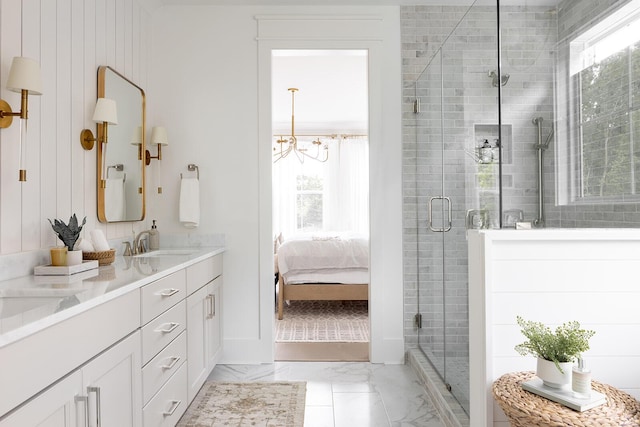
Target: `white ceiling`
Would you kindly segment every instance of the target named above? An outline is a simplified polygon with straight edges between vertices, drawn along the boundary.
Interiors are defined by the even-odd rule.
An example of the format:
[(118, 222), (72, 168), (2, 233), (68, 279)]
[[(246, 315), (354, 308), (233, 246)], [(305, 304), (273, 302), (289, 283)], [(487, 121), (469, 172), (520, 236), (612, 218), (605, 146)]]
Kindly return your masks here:
[(360, 133), (368, 128), (368, 82), (367, 71), (368, 59), (366, 51), (338, 50), (279, 50), (273, 52), (272, 63), (272, 90), (273, 112), (272, 118), (276, 132), (290, 131), (291, 123), (291, 92), (287, 89), (294, 87), (299, 89), (295, 94), (295, 119), (296, 133), (310, 132), (333, 133)]

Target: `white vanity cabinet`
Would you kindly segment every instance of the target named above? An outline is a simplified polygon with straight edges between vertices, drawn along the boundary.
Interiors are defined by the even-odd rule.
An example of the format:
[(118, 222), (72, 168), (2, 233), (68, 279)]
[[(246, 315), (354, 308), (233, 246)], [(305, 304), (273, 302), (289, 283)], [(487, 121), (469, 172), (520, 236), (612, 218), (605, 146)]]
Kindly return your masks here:
[(143, 384), (143, 426), (148, 427), (174, 426), (187, 407), (187, 384), (186, 377), (183, 373), (187, 359), (186, 342), (186, 271), (182, 269), (163, 278), (141, 287), (141, 322), (143, 366), (142, 370)]
[(141, 425), (141, 381), (140, 368), (141, 364), (140, 331), (132, 334), (52, 386), (46, 389), (0, 421), (0, 427), (32, 426), (65, 427), (88, 426), (117, 427), (133, 427)]
[[(37, 425), (50, 426), (84, 426), (86, 403), (81, 399), (87, 396), (92, 414), (90, 425), (95, 425), (99, 414), (102, 418), (102, 427), (140, 426), (141, 422), (141, 349), (139, 328), (140, 316), (140, 301), (138, 292), (132, 291), (51, 326), (6, 346), (0, 348), (0, 358), (4, 367), (0, 372), (0, 415), (0, 427)], [(98, 402), (101, 410), (100, 414), (94, 412)], [(76, 402), (76, 395), (82, 400)]]
[(57, 319), (51, 317), (43, 319), (43, 324), (21, 338), (0, 345), (0, 427), (44, 426), (51, 427), (154, 427), (175, 426), (215, 365), (221, 354), (222, 253), (192, 261), (167, 261), (167, 273), (158, 272), (157, 281), (147, 277), (137, 277), (129, 282), (115, 282), (121, 287), (118, 294), (105, 294), (83, 302), (86, 306)]
[(68, 427), (82, 426), (87, 425), (84, 416), (87, 407), (87, 400), (86, 395), (81, 401), (84, 391), (82, 385), (82, 375), (81, 371), (76, 371), (41, 394), (29, 401), (23, 406), (0, 421), (0, 427), (31, 426)]
[(187, 280), (189, 296), (187, 298), (187, 319), (188, 389), (188, 398), (191, 402), (202, 386), (221, 355), (222, 341), (221, 305), (222, 291), (222, 255), (217, 255), (187, 268)]

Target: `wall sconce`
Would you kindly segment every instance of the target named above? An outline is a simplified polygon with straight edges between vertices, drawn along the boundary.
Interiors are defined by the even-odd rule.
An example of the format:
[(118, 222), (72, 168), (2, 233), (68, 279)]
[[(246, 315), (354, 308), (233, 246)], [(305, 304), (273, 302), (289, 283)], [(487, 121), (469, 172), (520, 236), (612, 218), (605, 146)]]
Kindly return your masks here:
[[(117, 125), (118, 122), (117, 117), (117, 108), (116, 103), (114, 100), (107, 98), (98, 98), (96, 104), (92, 119), (94, 122), (103, 124), (103, 137), (101, 143), (107, 143), (108, 139), (108, 124), (112, 124)], [(80, 138), (82, 147), (86, 150), (90, 150), (94, 148), (94, 144), (97, 140), (90, 129), (84, 129), (81, 133)]]
[(142, 126), (137, 126), (133, 131), (131, 138), (130, 144), (133, 145), (137, 146), (138, 154), (138, 160), (142, 160), (142, 143), (143, 135)]
[(157, 190), (158, 194), (162, 194), (162, 189), (161, 180), (162, 176), (161, 171), (162, 148), (160, 147), (168, 145), (168, 138), (166, 128), (161, 126), (154, 126), (151, 132), (150, 145), (157, 145), (157, 155), (152, 157), (149, 150), (145, 150), (145, 163), (147, 166), (151, 164), (151, 159), (156, 159), (159, 161), (158, 166), (158, 186)]
[(162, 159), (161, 147), (168, 145), (168, 140), (167, 133), (165, 128), (160, 126), (156, 126), (152, 128), (150, 143), (151, 145), (156, 144), (157, 146), (157, 156), (151, 156), (150, 150), (146, 150), (145, 159), (145, 163), (147, 166), (151, 164), (151, 159), (163, 160)]
[(20, 117), (21, 127), (20, 126), (19, 169), (19, 181), (26, 181), (26, 150), (28, 107), (28, 95), (42, 95), (42, 82), (40, 68), (38, 62), (32, 59), (24, 57), (14, 57), (11, 66), (7, 83), (7, 89), (14, 92), (21, 93), (21, 108), (20, 112), (12, 112), (10, 105), (5, 100), (0, 100), (0, 128), (8, 128), (12, 123), (14, 115)]

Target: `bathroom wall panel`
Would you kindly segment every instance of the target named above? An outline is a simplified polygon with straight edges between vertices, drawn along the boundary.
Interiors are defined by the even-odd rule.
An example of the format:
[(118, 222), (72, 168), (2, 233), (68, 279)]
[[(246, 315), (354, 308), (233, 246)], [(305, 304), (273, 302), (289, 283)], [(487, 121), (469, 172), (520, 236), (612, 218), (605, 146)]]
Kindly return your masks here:
[[(70, 51), (71, 55), (70, 68), (70, 107), (71, 113), (68, 118), (70, 129), (70, 135), (69, 139), (73, 141), (74, 129), (83, 129), (85, 124), (84, 109), (84, 84), (73, 84), (73, 82), (78, 81), (82, 82), (84, 75), (84, 36), (85, 32), (84, 21), (84, 0), (72, 0), (70, 14), (71, 30)], [(71, 147), (71, 183), (84, 180), (84, 165), (85, 159), (84, 150), (79, 143), (73, 144), (72, 142)], [(79, 188), (73, 190), (72, 205), (72, 212), (82, 212), (86, 215), (84, 207), (88, 205), (82, 186), (77, 187)]]
[[(15, 209), (18, 213), (22, 212), (20, 227), (15, 227), (21, 229), (22, 250), (32, 250), (40, 247), (41, 223), (41, 202), (40, 171), (38, 167), (41, 161), (40, 138), (42, 131), (41, 122), (33, 119), (28, 125), (28, 132), (34, 143), (27, 143), (28, 178), (27, 185), (22, 184), (22, 199), (20, 209)], [(22, 32), (26, 34), (32, 34), (34, 37), (23, 38), (22, 45), (23, 55), (36, 58), (40, 55), (40, 11), (41, 7), (40, 0), (23, 0), (23, 9)], [(30, 97), (29, 104), (29, 117), (41, 117), (42, 96)], [(12, 181), (20, 186), (13, 176)], [(14, 166), (16, 160), (11, 160)], [(29, 165), (36, 165), (30, 169)]]
[[(487, 420), (487, 425), (496, 427), (506, 420), (501, 410), (495, 405), (486, 387), (505, 372), (535, 370), (535, 358), (518, 356), (513, 347), (524, 340), (516, 321), (517, 315), (554, 327), (568, 321), (577, 320), (584, 328), (596, 330), (596, 334), (590, 341), (590, 349), (585, 355), (595, 380), (615, 386), (639, 398), (640, 394), (638, 383), (640, 376), (640, 342), (635, 338), (640, 332), (640, 314), (636, 308), (640, 292), (634, 279), (640, 260), (640, 232), (636, 230), (542, 230), (530, 231), (503, 230), (469, 233), (470, 281), (471, 367), (472, 427), (476, 421)], [(490, 405), (495, 407), (486, 414), (482, 411)]]
[(46, 218), (67, 218), (74, 212), (80, 217), (87, 216), (86, 230), (102, 228), (109, 238), (130, 237), (131, 233), (147, 228), (143, 222), (104, 225), (97, 221), (96, 180), (96, 150), (84, 151), (78, 141), (80, 131), (87, 127), (95, 130), (95, 125), (91, 120), (97, 92), (97, 66), (110, 65), (142, 87), (146, 88), (148, 12), (139, 0), (59, 0), (55, 2), (39, 0), (0, 0), (0, 98), (7, 100), (14, 110), (20, 108), (19, 95), (4, 89), (12, 57), (22, 55), (38, 60), (42, 69), (43, 95), (29, 97), (29, 111), (27, 155), (27, 183), (18, 182), (18, 153), (19, 127), (16, 120), (10, 128), (0, 130), (0, 255), (47, 248), (58, 243)]
[[(43, 94), (41, 98), (41, 109), (38, 118), (31, 114), (30, 121), (41, 121), (41, 131), (39, 138), (31, 136), (28, 145), (36, 145), (40, 150), (41, 162), (39, 166), (41, 189), (41, 208), (40, 212), (41, 234), (40, 239), (43, 247), (55, 245), (55, 237), (50, 230), (50, 225), (46, 222), (46, 218), (56, 218), (59, 185), (56, 171), (58, 170), (57, 159), (57, 153), (59, 149), (56, 118), (55, 112), (58, 107), (56, 99), (56, 66), (57, 50), (56, 37), (57, 15), (56, 2), (41, 2), (40, 16), (41, 24), (40, 44), (38, 54), (34, 59), (39, 60), (42, 73)], [(42, 16), (48, 16), (49, 19), (42, 20)], [(25, 33), (25, 39), (32, 36)], [(10, 61), (10, 57), (4, 60)]]
[[(14, 252), (19, 250), (21, 242), (20, 227), (21, 220), (19, 215), (21, 199), (21, 189), (18, 182), (17, 160), (19, 151), (17, 142), (19, 137), (19, 126), (14, 125), (0, 132), (0, 184), (4, 188), (0, 196), (0, 233), (1, 238), (0, 247), (1, 252)], [(4, 57), (10, 58), (20, 54), (20, 6), (19, 2), (3, 0), (1, 4), (3, 9), (0, 15), (0, 40), (2, 44), (0, 52), (3, 58), (1, 65), (2, 74), (0, 82), (0, 97), (5, 100), (15, 109), (20, 102), (20, 96), (7, 90), (4, 85), (8, 76), (11, 61), (5, 61)]]

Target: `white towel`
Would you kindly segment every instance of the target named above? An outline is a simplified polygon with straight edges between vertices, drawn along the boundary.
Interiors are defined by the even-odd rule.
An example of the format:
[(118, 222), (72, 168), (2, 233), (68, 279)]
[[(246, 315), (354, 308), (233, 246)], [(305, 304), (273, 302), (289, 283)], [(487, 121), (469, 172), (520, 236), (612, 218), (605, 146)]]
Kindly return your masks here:
[(182, 178), (181, 181), (179, 210), (179, 221), (187, 228), (194, 228), (199, 225), (200, 215), (200, 207), (199, 180), (196, 178)]
[(90, 233), (93, 246), (96, 251), (105, 251), (110, 249), (109, 245), (103, 232), (101, 229), (93, 229)]
[(119, 177), (120, 178), (108, 178), (106, 181), (106, 186), (104, 195), (105, 203), (105, 216), (108, 221), (120, 221), (124, 220), (125, 212), (125, 203), (124, 188), (125, 182), (123, 178)]
[(81, 250), (84, 252), (93, 252), (94, 248), (90, 240), (84, 239), (79, 237), (74, 246), (74, 250)]

